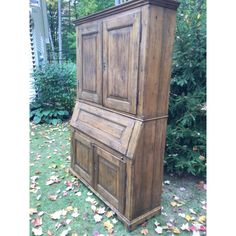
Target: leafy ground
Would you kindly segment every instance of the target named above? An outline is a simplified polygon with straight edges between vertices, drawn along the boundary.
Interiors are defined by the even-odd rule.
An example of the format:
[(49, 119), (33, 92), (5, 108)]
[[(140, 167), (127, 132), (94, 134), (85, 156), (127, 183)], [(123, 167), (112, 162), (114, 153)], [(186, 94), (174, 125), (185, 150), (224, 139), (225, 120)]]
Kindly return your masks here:
[(105, 205), (81, 183), (74, 178), (68, 171), (70, 163), (70, 131), (68, 122), (57, 126), (43, 125), (30, 125), (30, 131), (31, 135), (30, 144), (30, 229), (31, 235), (48, 235), (61, 236), (70, 235), (74, 236), (79, 235), (97, 236), (102, 235), (162, 235), (167, 236), (178, 235), (195, 235), (193, 236), (205, 235), (206, 225), (205, 219), (206, 211), (206, 185), (197, 179), (189, 178), (178, 178), (174, 176), (165, 176), (165, 180), (163, 184), (162, 208), (162, 214), (151, 219), (146, 223), (140, 226), (134, 232), (128, 232), (121, 222), (117, 218), (109, 208)]

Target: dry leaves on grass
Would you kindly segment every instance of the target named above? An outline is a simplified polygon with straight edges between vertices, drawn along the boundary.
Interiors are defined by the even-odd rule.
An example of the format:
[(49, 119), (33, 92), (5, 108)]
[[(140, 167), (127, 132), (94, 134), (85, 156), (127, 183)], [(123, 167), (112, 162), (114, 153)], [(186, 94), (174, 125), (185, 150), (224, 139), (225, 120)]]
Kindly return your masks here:
[(113, 227), (114, 227), (112, 223), (111, 224), (110, 220), (106, 221), (105, 220), (104, 225), (105, 229), (109, 232), (107, 233), (112, 233), (113, 231)]
[(36, 227), (43, 225), (42, 224), (42, 218), (36, 218), (32, 220), (31, 222), (35, 228)]
[(147, 235), (149, 233), (148, 229), (142, 229), (141, 232), (142, 235)]
[(48, 199), (52, 201), (56, 201), (58, 196), (56, 195), (50, 195), (49, 194)]
[(95, 214), (94, 217), (94, 219), (96, 223), (101, 222), (102, 218), (102, 216), (98, 214)]
[(38, 228), (32, 228), (33, 235), (38, 236), (39, 236), (43, 235), (42, 228), (40, 227)]
[(60, 181), (58, 177), (59, 176), (52, 176), (46, 181), (46, 185), (51, 185), (55, 183), (59, 183)]
[(30, 208), (29, 210), (29, 214), (32, 215), (37, 213), (38, 212), (36, 208)]

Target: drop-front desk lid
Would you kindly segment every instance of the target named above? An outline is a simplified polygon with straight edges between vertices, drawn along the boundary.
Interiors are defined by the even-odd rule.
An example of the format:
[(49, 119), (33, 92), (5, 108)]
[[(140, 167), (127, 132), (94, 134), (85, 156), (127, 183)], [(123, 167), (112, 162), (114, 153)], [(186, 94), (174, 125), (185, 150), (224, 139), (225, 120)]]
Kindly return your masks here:
[(85, 134), (115, 150), (132, 158), (139, 135), (141, 128), (142, 123), (139, 121), (116, 113), (81, 102), (77, 101), (70, 124), (71, 126)]

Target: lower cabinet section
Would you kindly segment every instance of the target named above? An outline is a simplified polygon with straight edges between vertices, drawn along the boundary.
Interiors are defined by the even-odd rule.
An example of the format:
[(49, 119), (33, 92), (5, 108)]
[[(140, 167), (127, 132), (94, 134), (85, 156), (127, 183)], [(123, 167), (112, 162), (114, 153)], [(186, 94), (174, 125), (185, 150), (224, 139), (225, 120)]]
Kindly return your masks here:
[(110, 153), (104, 150), (91, 142), (85, 137), (75, 133), (73, 140), (73, 154), (72, 167), (75, 172), (87, 183), (112, 205), (116, 208), (122, 213), (124, 212), (125, 196), (125, 162), (119, 157), (117, 157)]
[(125, 162), (106, 151), (96, 146), (94, 151), (95, 173), (95, 187), (96, 191), (100, 194), (122, 213), (124, 212), (125, 189)]
[(94, 186), (94, 164), (93, 147), (90, 141), (85, 138), (81, 136), (75, 135), (74, 144), (74, 156), (73, 160), (74, 166), (74, 170), (87, 182), (92, 186)]

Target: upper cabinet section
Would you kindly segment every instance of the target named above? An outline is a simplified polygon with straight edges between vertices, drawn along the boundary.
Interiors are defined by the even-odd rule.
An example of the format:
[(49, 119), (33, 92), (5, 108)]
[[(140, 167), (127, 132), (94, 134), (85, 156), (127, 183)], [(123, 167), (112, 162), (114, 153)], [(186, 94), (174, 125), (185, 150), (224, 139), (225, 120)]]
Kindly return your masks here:
[(82, 25), (77, 28), (77, 47), (78, 51), (77, 56), (78, 54), (77, 62), (78, 64), (79, 98), (101, 104), (102, 100), (102, 39), (101, 24), (96, 23), (91, 23)]
[(115, 17), (104, 21), (103, 24), (103, 100), (104, 106), (118, 110), (131, 113), (136, 114), (137, 85), (138, 77), (139, 54), (140, 32), (140, 12), (137, 13), (129, 14), (119, 18)]
[(176, 14), (176, 9), (180, 3), (173, 0), (133, 0), (115, 7), (94, 14), (75, 21), (77, 32), (77, 63), (79, 87), (78, 85), (78, 99), (93, 102), (110, 109), (136, 116), (142, 119), (156, 119), (167, 116), (168, 112), (168, 101), (171, 70), (171, 62), (175, 28)]

